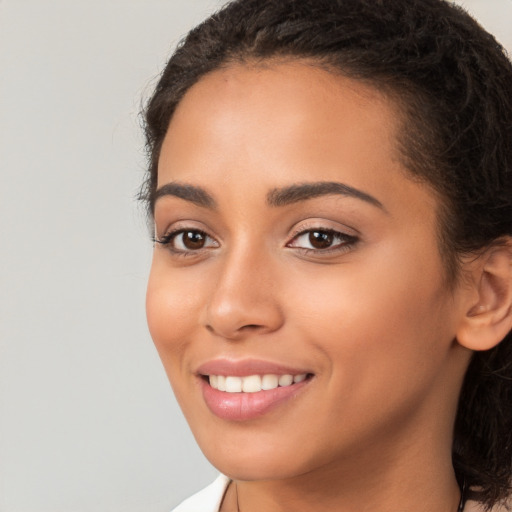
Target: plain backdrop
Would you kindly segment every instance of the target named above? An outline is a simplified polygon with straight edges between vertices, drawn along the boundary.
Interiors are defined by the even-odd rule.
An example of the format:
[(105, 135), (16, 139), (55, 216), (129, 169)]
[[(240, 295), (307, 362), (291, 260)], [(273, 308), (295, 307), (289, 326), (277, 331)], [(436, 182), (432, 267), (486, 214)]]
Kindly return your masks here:
[[(178, 409), (145, 325), (144, 303), (145, 283), (150, 263), (151, 245), (143, 211), (135, 198), (144, 173), (144, 153), (138, 113), (170, 51), (187, 30), (224, 2), (213, 0), (0, 0), (0, 485), (0, 512), (167, 512), (182, 499), (211, 481), (217, 473), (201, 455)], [(502, 43), (512, 51), (512, 0), (461, 0)]]

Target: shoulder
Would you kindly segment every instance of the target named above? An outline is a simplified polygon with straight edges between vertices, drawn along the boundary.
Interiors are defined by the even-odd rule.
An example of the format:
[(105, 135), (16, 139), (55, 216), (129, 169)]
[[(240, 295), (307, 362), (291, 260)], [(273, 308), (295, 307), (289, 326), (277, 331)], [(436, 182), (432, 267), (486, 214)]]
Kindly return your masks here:
[(208, 486), (184, 501), (171, 512), (218, 512), (223, 497), (230, 481), (229, 478), (223, 475), (219, 475), (219, 477), (212, 483)]

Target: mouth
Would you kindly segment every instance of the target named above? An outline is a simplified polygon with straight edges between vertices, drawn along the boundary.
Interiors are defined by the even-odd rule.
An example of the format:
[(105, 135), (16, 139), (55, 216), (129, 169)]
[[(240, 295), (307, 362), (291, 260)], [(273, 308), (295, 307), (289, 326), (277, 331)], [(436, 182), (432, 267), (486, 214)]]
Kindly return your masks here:
[(235, 362), (223, 360), (217, 360), (200, 367), (198, 373), (204, 401), (209, 410), (219, 418), (230, 421), (247, 421), (260, 418), (278, 407), (282, 407), (307, 389), (314, 378), (314, 374), (303, 370), (297, 370), (259, 361), (253, 361)]

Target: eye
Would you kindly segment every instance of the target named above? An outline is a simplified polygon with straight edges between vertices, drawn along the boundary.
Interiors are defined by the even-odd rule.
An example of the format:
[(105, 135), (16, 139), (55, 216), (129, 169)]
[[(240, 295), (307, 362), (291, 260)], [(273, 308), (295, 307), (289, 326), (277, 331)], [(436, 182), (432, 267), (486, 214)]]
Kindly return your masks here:
[(309, 251), (318, 251), (331, 252), (329, 251), (345, 248), (353, 244), (357, 241), (357, 237), (329, 229), (321, 229), (319, 228), (306, 230), (296, 235), (288, 245), (288, 247), (300, 248)]
[(218, 242), (208, 235), (203, 231), (195, 229), (179, 229), (168, 233), (159, 239), (155, 239), (155, 242), (167, 247), (172, 251), (178, 253), (187, 253), (197, 251), (208, 248), (219, 246)]

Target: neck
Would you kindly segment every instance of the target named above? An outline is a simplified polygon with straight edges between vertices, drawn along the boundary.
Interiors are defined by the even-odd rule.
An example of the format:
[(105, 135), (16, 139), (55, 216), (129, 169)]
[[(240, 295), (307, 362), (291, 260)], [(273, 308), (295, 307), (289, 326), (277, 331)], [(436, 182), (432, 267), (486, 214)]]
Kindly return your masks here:
[(268, 512), (282, 512), (292, 510), (298, 512), (316, 510), (328, 512), (395, 512), (399, 510), (413, 510), (417, 512), (430, 512), (434, 510), (441, 512), (457, 512), (460, 494), (457, 484), (453, 476), (443, 481), (439, 481), (431, 475), (421, 483), (411, 479), (399, 479), (400, 487), (391, 484), (394, 480), (387, 474), (371, 479), (365, 477), (363, 486), (353, 478), (342, 481), (330, 479), (320, 483), (315, 479), (308, 480), (306, 474), (300, 485), (296, 482), (235, 482), (233, 489), (232, 510), (239, 512), (253, 512), (264, 510)]

